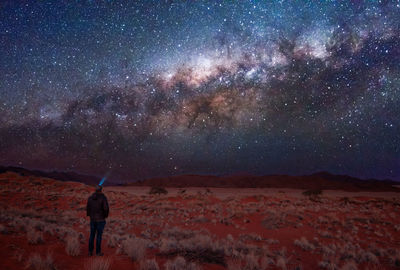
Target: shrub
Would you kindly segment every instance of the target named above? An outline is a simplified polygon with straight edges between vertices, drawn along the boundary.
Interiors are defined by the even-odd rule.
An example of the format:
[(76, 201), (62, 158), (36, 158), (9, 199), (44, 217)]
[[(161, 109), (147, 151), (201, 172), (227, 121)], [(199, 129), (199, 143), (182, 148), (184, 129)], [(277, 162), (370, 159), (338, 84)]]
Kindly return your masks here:
[(114, 234), (110, 236), (108, 240), (108, 247), (114, 248), (118, 246), (119, 245), (118, 242), (118, 236), (115, 234)]
[(186, 230), (178, 227), (175, 227), (171, 228), (163, 229), (162, 236), (169, 238), (175, 238), (178, 240), (187, 239), (192, 237), (195, 235), (193, 231), (191, 230)]
[(318, 264), (319, 268), (325, 269), (332, 270), (338, 269), (337, 265), (334, 262), (330, 261), (320, 261)]
[(85, 239), (85, 235), (81, 232), (79, 232), (78, 235), (78, 239), (80, 242), (82, 244), (86, 243)]
[(279, 256), (276, 261), (276, 264), (277, 268), (285, 270), (287, 269), (287, 261), (284, 257), (280, 256)]
[(140, 261), (139, 268), (141, 270), (158, 270), (160, 269), (158, 264), (156, 260), (154, 259), (150, 259), (152, 260), (144, 260)]
[(229, 260), (228, 259), (227, 265), (227, 269), (230, 270), (240, 270), (242, 269), (240, 263), (240, 261), (236, 260), (231, 260), (233, 259)]
[(32, 255), (28, 258), (28, 259), (26, 267), (27, 269), (42, 270), (55, 270), (57, 269), (54, 263), (54, 261), (52, 256), (49, 252), (46, 257), (46, 258), (40, 256), (40, 254), (36, 253)]
[(46, 227), (45, 225), (43, 232), (46, 233), (51, 234), (49, 235), (54, 236), (54, 231), (52, 226), (51, 225), (47, 225)]
[(163, 187), (151, 187), (150, 192), (149, 190), (149, 194), (166, 194), (169, 192)]
[(315, 190), (307, 190), (301, 193), (305, 196), (317, 196), (322, 194), (322, 190), (318, 189), (313, 189)]
[(34, 228), (39, 231), (43, 231), (45, 225), (42, 221), (36, 220), (31, 220), (30, 223), (30, 225)]
[(66, 240), (66, 244), (65, 249), (67, 254), (71, 256), (76, 256), (80, 255), (80, 243), (77, 237), (72, 236), (68, 236)]
[(9, 233), (8, 232), (7, 228), (2, 224), (0, 224), (0, 233), (5, 234)]
[(177, 257), (176, 257), (174, 261), (172, 261), (170, 260), (165, 263), (165, 269), (168, 270), (200, 270), (201, 268), (201, 267), (193, 263), (187, 263), (185, 259), (183, 257), (179, 256)]
[(371, 252), (367, 251), (368, 252), (361, 253), (361, 258), (362, 256), (361, 260), (365, 262), (370, 262), (374, 264), (378, 264), (379, 262), (378, 258)]
[(25, 232), (27, 231), (27, 227), (26, 223), (27, 223), (25, 219), (17, 217), (16, 218), (12, 220), (9, 224), (9, 225), (17, 230), (19, 230)]
[(260, 264), (261, 269), (269, 269), (271, 264), (272, 265), (274, 264), (274, 260), (271, 258), (266, 256), (262, 258)]
[(109, 258), (103, 257), (95, 257), (90, 259), (85, 263), (84, 268), (86, 270), (107, 270), (109, 269), (111, 265), (111, 261)]
[(176, 239), (174, 238), (162, 238), (161, 241), (159, 250), (163, 253), (166, 253), (177, 250), (178, 248), (178, 243)]
[(339, 259), (338, 257), (328, 257), (324, 256), (322, 261), (319, 262), (318, 265), (320, 268), (325, 269), (331, 270), (338, 269)]
[(256, 270), (260, 269), (259, 263), (258, 262), (258, 258), (252, 253), (253, 254), (248, 254), (245, 258), (246, 263), (244, 269), (247, 270)]
[(208, 250), (213, 251), (215, 246), (210, 236), (209, 235), (205, 235), (198, 233), (199, 234), (195, 234), (192, 238), (186, 239), (181, 240), (180, 243), (182, 249), (187, 251), (191, 251), (202, 250), (200, 251)]
[(295, 245), (300, 247), (304, 250), (314, 250), (315, 248), (315, 246), (311, 243), (304, 237), (303, 238), (302, 236), (300, 240), (296, 239), (294, 242)]
[(234, 242), (234, 239), (232, 235), (230, 234), (227, 235), (227, 240), (230, 242)]
[(14, 252), (13, 257), (13, 259), (18, 260), (16, 261), (21, 262), (23, 259), (24, 255), (24, 251), (21, 249), (17, 248)]
[(339, 269), (342, 270), (358, 270), (358, 268), (357, 264), (353, 261), (350, 261), (346, 263)]
[(167, 261), (165, 265), (166, 270), (184, 270), (186, 265), (186, 261), (183, 257), (179, 256), (177, 257), (176, 257), (174, 261)]
[(27, 239), (30, 244), (39, 244), (44, 243), (44, 239), (43, 234), (42, 232), (39, 232), (32, 229), (29, 229), (27, 233)]
[(145, 256), (147, 246), (147, 242), (145, 239), (137, 238), (132, 238), (125, 240), (123, 243), (123, 249), (124, 251), (128, 256), (130, 258), (134, 261), (138, 261), (142, 260)]
[(348, 197), (344, 197), (339, 200), (344, 203), (346, 205), (352, 202), (350, 200)]
[[(218, 247), (213, 241), (209, 235), (199, 233), (186, 236), (190, 238), (182, 237), (184, 231), (182, 231), (180, 235), (176, 238), (163, 239), (160, 247), (160, 251), (166, 255), (179, 255), (183, 256), (191, 261), (197, 261), (203, 263), (211, 263), (216, 264), (225, 265), (224, 251), (224, 247)], [(178, 242), (177, 240), (178, 238), (184, 238)]]

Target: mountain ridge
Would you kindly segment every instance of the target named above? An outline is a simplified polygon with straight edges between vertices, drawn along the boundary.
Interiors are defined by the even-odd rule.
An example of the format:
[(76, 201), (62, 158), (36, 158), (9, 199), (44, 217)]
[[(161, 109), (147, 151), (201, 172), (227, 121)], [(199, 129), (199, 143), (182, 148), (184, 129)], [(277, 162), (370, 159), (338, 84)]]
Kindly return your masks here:
[[(163, 177), (156, 177), (118, 185), (131, 186), (157, 186), (182, 188), (187, 187), (204, 187), (227, 188), (282, 188), (305, 189), (328, 189), (352, 191), (390, 191), (399, 192), (400, 189), (393, 185), (400, 185), (400, 183), (393, 180), (362, 179), (346, 175), (338, 175), (323, 171), (311, 174), (295, 176), (291, 175), (266, 175), (260, 176), (242, 173), (238, 174), (224, 175), (210, 175), (188, 174)], [(75, 172), (67, 172), (32, 170), (20, 167), (10, 166), (0, 166), (0, 173), (11, 172), (17, 173), (23, 176), (31, 176), (51, 178), (56, 180), (81, 182), (86, 184), (93, 185), (99, 183), (101, 178), (96, 176), (90, 175), (79, 174)], [(108, 184), (115, 185), (111, 180)]]

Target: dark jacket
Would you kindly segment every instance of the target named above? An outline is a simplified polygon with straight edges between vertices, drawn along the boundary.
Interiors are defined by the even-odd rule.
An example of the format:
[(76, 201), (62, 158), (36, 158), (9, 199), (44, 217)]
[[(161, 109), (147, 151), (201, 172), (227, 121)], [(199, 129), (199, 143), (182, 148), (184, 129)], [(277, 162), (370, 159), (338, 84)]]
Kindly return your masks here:
[(88, 198), (87, 207), (87, 216), (90, 216), (90, 220), (93, 221), (104, 221), (106, 217), (107, 218), (109, 213), (109, 209), (108, 202), (106, 197), (103, 193), (99, 192), (95, 192)]

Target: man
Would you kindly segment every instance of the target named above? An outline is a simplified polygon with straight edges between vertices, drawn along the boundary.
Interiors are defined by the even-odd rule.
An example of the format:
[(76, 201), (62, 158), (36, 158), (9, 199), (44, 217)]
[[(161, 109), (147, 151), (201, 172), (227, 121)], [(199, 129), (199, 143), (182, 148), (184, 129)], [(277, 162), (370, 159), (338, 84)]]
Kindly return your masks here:
[(101, 251), (101, 246), (102, 234), (106, 223), (105, 219), (107, 218), (109, 213), (109, 209), (108, 202), (106, 196), (102, 192), (102, 186), (96, 186), (96, 192), (91, 195), (88, 199), (87, 206), (87, 216), (90, 216), (90, 227), (89, 250), (89, 256), (93, 256), (94, 243), (94, 239), (97, 232), (96, 245), (96, 256), (103, 256), (103, 253)]

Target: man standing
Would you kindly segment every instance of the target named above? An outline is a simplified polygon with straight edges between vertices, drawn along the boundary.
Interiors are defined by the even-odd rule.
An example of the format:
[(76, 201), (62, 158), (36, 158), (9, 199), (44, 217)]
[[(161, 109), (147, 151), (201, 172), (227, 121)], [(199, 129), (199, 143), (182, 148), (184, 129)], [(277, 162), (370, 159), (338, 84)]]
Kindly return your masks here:
[(87, 216), (90, 216), (90, 227), (89, 250), (89, 256), (93, 256), (94, 243), (94, 239), (97, 232), (96, 245), (96, 256), (103, 256), (103, 253), (101, 251), (101, 246), (102, 234), (106, 223), (105, 219), (107, 218), (109, 213), (109, 209), (108, 202), (106, 196), (102, 192), (102, 187), (98, 185), (96, 188), (96, 192), (91, 195), (88, 199), (87, 206)]

